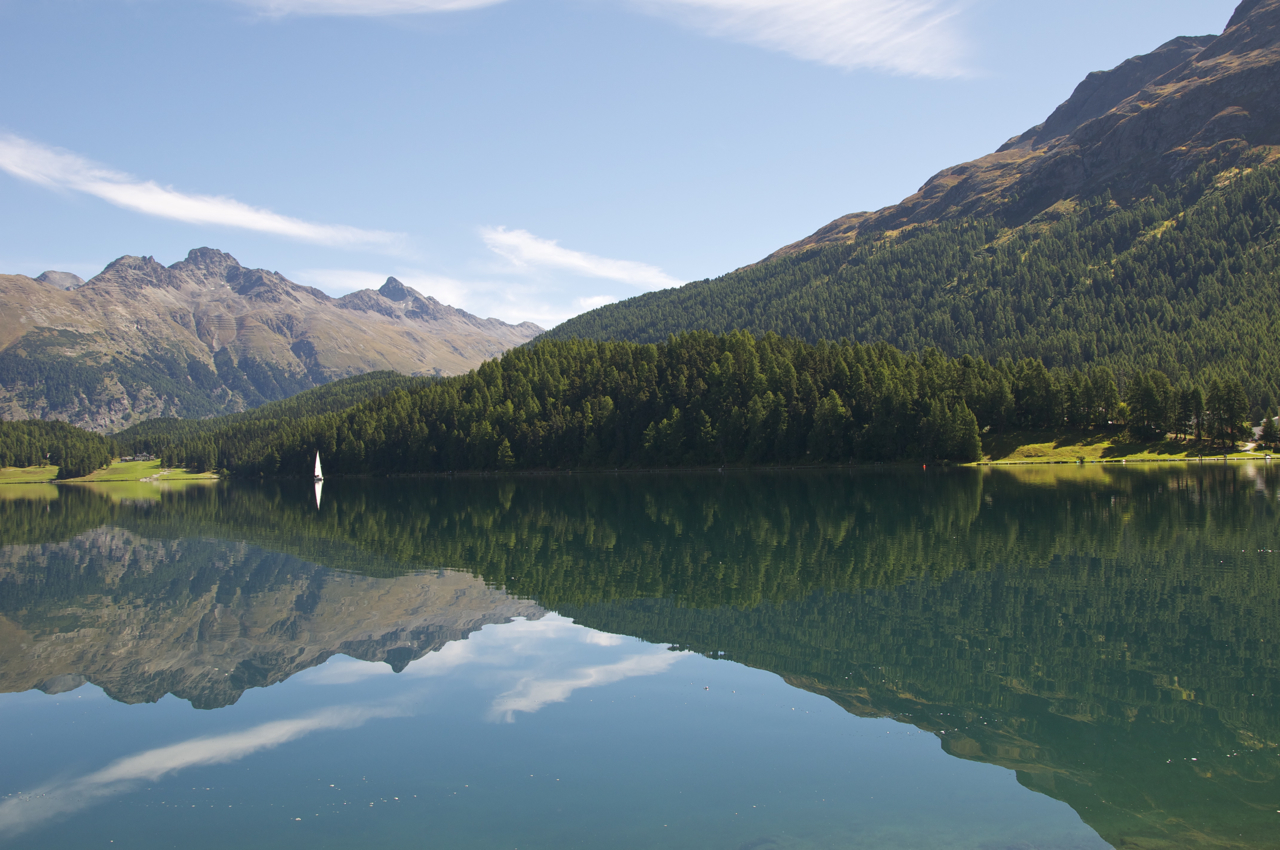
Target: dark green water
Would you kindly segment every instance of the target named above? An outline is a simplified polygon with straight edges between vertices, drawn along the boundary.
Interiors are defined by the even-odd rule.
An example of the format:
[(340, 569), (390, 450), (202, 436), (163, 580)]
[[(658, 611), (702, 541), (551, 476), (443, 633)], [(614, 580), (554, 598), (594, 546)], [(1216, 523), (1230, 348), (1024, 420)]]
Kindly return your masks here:
[(318, 509), (310, 485), (225, 485), (174, 492), (2, 489), (0, 509), (0, 845), (18, 847), (352, 847), (1095, 848), (1280, 848), (1280, 470), (1273, 464), (1041, 468), (1018, 472), (957, 470), (328, 481)]

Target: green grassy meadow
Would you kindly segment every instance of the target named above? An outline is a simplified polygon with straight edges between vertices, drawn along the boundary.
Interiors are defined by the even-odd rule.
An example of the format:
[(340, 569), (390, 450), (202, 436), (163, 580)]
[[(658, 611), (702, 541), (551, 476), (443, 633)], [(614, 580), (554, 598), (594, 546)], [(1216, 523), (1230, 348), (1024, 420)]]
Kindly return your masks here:
[[(123, 462), (115, 461), (109, 467), (98, 470), (88, 476), (69, 480), (76, 483), (110, 483), (114, 482), (175, 483), (217, 480), (217, 475), (213, 473), (193, 473), (180, 469), (164, 469), (159, 461), (137, 461)], [(58, 466), (49, 465), (42, 467), (0, 469), (0, 485), (48, 483), (54, 481), (58, 472)]]
[(1088, 463), (1109, 462), (1142, 462), (1195, 460), (1200, 458), (1263, 459), (1269, 455), (1264, 451), (1251, 451), (1238, 447), (1228, 448), (1205, 441), (1183, 441), (1175, 440), (1135, 441), (1125, 432), (1120, 430), (1062, 431), (1026, 431), (984, 435), (983, 442), (984, 463), (994, 465), (1018, 464), (1067, 463), (1083, 460)]
[(54, 480), (58, 470), (57, 466), (46, 466), (42, 467), (16, 468), (11, 467), (5, 468), (0, 468), (0, 485), (7, 484), (25, 484), (46, 483)]

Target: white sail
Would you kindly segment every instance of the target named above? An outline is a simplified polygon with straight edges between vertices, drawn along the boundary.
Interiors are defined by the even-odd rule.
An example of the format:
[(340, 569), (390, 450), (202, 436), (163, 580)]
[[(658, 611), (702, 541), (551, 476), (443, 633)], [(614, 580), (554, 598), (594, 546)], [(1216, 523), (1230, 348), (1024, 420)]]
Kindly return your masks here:
[(316, 481), (323, 480), (323, 477), (319, 452), (316, 453), (315, 462), (314, 477)]
[(314, 483), (315, 493), (315, 501), (317, 510), (321, 507), (321, 498), (323, 483), (321, 479), (318, 478)]

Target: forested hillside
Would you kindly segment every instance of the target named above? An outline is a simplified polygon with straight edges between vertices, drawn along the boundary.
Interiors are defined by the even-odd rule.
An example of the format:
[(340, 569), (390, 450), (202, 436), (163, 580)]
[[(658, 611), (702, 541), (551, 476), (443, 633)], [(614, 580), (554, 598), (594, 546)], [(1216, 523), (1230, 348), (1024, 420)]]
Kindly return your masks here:
[(1280, 165), (1259, 160), (1221, 174), (1204, 167), (1169, 194), (1158, 190), (1139, 202), (1121, 205), (1106, 194), (1078, 204), (1064, 204), (1027, 225), (1010, 229), (992, 218), (965, 218), (857, 242), (819, 246), (681, 289), (651, 293), (571, 319), (542, 338), (615, 339), (652, 343), (682, 329), (770, 331), (804, 338), (884, 341), (910, 352), (935, 347), (952, 357), (1041, 358), (1048, 367), (1108, 366), (1121, 379), (1156, 368), (1175, 381), (1240, 375), (1253, 402), (1267, 409), (1280, 399), (1280, 306)]
[(438, 379), (431, 377), (411, 377), (388, 371), (380, 371), (348, 378), (302, 392), (282, 401), (272, 402), (252, 410), (213, 419), (180, 419), (168, 418), (152, 419), (129, 428), (112, 437), (122, 455), (142, 453), (159, 455), (170, 445), (233, 428), (239, 433), (269, 434), (280, 427), (280, 423), (342, 410), (398, 389), (409, 391), (427, 386)]
[(944, 170), (898, 205), (842, 217), (760, 262), (719, 278), (643, 295), (580, 315), (544, 336), (654, 342), (685, 330), (773, 332), (815, 341), (887, 342), (909, 353), (935, 348), (953, 357), (1038, 358), (1051, 368), (1109, 367), (1122, 384), (1140, 372), (1159, 370), (1176, 383), (1242, 375), (1254, 405), (1267, 409), (1280, 401), (1278, 238), (1280, 230), (1280, 102), (1270, 94), (1280, 88), (1280, 0), (1249, 0), (1239, 6), (1222, 35), (1181, 38), (1086, 79), (1048, 119), (980, 159)]
[[(397, 390), (344, 411), (308, 417), (236, 424), (174, 444), (162, 451), (166, 462), (199, 470), (222, 468), (246, 475), (310, 475), (314, 452), (321, 452), (327, 472), (343, 474), (398, 474), (473, 470), (698, 466), (889, 461), (916, 458), (967, 462), (981, 459), (981, 429), (1099, 427), (1128, 415), (1112, 374), (1106, 369), (1049, 371), (1038, 361), (950, 359), (932, 350), (917, 358), (886, 345), (814, 344), (769, 334), (758, 340), (746, 331), (718, 336), (699, 331), (655, 345), (590, 341), (546, 342), (512, 351), (468, 374), (409, 392)], [(1159, 373), (1136, 383), (1131, 406), (1142, 426), (1156, 432), (1171, 430), (1231, 441), (1241, 437), (1248, 401), (1236, 381), (1213, 382), (1206, 392), (1195, 386), (1175, 386)]]

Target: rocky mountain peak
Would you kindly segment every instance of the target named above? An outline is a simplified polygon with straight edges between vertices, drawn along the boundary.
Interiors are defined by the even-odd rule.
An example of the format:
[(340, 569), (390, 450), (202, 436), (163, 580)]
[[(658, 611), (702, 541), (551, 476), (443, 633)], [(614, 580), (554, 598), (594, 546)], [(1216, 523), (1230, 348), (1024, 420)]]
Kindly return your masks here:
[[(202, 246), (168, 267), (150, 257), (122, 256), (81, 287), (76, 276), (50, 271), (39, 281), (23, 275), (0, 275), (0, 350), (30, 338), (40, 357), (51, 363), (92, 361), (100, 369), (74, 369), (76, 392), (55, 396), (44, 382), (32, 391), (0, 385), (0, 411), (16, 410), (38, 418), (64, 418), (83, 427), (115, 431), (128, 422), (159, 415), (204, 416), (238, 411), (343, 377), (384, 369), (410, 374), (460, 374), (535, 336), (541, 328), (478, 319), (420, 294), (391, 277), (380, 290), (370, 289), (335, 299), (320, 290), (292, 282), (278, 272), (246, 267), (226, 252)], [(54, 350), (43, 343), (52, 333), (62, 340)]]
[(1258, 14), (1280, 9), (1280, 0), (1243, 0), (1237, 8), (1229, 22), (1227, 28), (1231, 29), (1243, 23), (1249, 18)]
[(89, 281), (87, 285), (96, 288), (106, 284), (111, 284), (133, 288), (146, 287), (180, 288), (182, 282), (173, 271), (159, 263), (151, 256), (141, 256), (125, 255), (108, 264), (104, 270)]
[(1240, 63), (1249, 54), (1253, 54), (1252, 60), (1274, 61), (1274, 57), (1267, 56), (1280, 42), (1280, 0), (1246, 0), (1237, 9), (1221, 38), (1210, 48), (1206, 50), (1202, 60), (1216, 59), (1220, 57), (1228, 57), (1232, 60), (1228, 67), (1251, 63)]
[(1171, 40), (1149, 54), (1133, 57), (1111, 70), (1090, 73), (1077, 87), (1069, 99), (1059, 106), (1044, 123), (1001, 149), (1006, 150), (1019, 143), (1030, 141), (1039, 143), (1066, 135), (1093, 119), (1101, 117), (1152, 82), (1193, 58), (1217, 39), (1214, 35), (1195, 37), (1181, 37)]
[(211, 281), (225, 282), (228, 278), (228, 272), (233, 269), (238, 270), (242, 268), (239, 262), (231, 255), (216, 249), (202, 247), (190, 250), (185, 260), (173, 264), (170, 269), (177, 272), (186, 272), (195, 277)]
[(52, 270), (44, 272), (35, 278), (38, 281), (49, 284), (60, 289), (67, 290), (73, 290), (83, 285), (85, 281), (80, 277), (72, 273)]
[(384, 284), (378, 291), (380, 295), (390, 300), (399, 302), (413, 297), (418, 294), (406, 286), (394, 277), (389, 277)]

